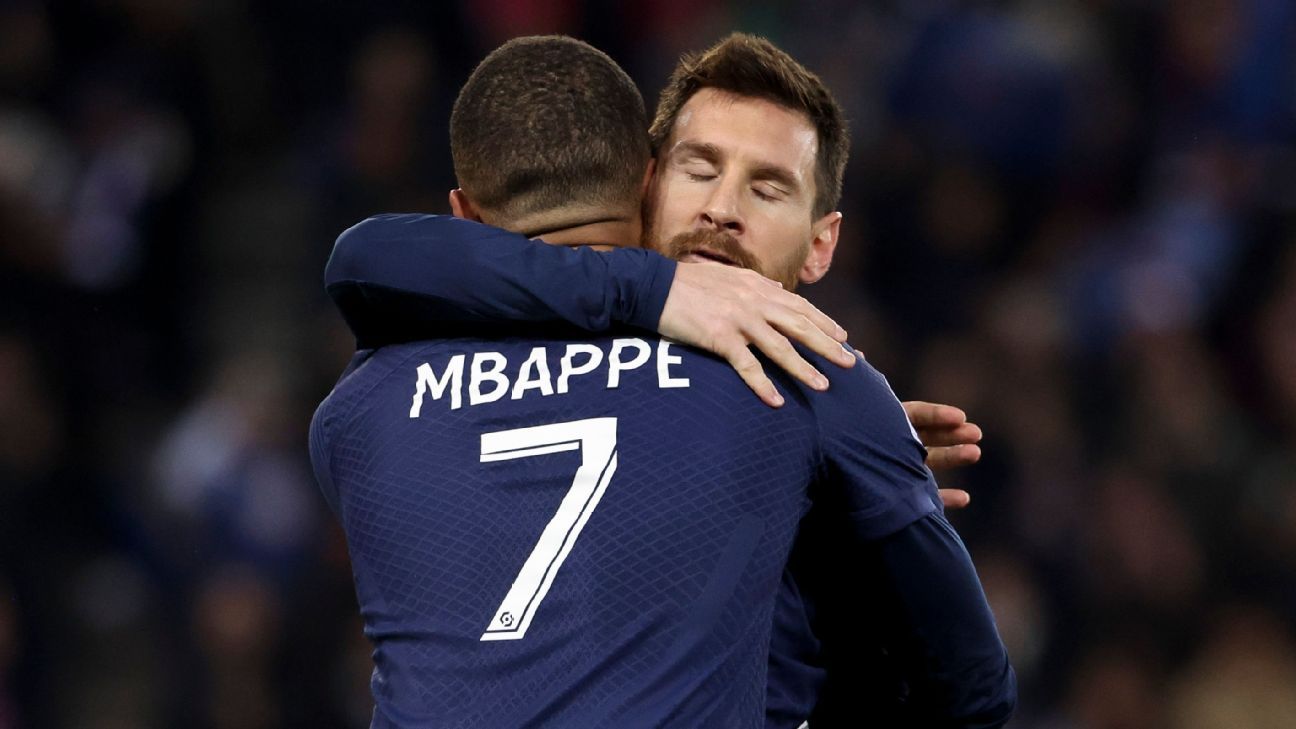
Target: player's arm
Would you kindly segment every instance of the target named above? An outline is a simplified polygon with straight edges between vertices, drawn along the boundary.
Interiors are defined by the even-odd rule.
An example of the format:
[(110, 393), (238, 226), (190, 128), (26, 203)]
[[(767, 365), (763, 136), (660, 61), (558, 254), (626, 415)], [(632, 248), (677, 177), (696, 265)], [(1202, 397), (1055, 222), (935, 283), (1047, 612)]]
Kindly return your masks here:
[(516, 322), (565, 322), (590, 331), (604, 331), (617, 322), (648, 329), (656, 328), (674, 276), (675, 262), (643, 250), (623, 251), (625, 255), (603, 256), (591, 250), (542, 245), (507, 231), (447, 215), (394, 214), (371, 217), (345, 231), (337, 240), (325, 269), (325, 286), (362, 348), (413, 338), (449, 323)]
[(649, 251), (622, 248), (603, 254), (588, 249), (540, 245), (517, 234), (454, 217), (425, 215), (380, 215), (362, 222), (340, 235), (326, 268), (325, 286), (363, 348), (430, 335), (448, 323), (497, 322), (565, 322), (592, 331), (605, 331), (615, 322), (654, 331), (726, 357), (752, 389), (773, 406), (783, 401), (748, 346), (753, 344), (776, 364), (813, 388), (826, 389), (828, 380), (794, 350), (789, 337), (843, 367), (852, 367), (856, 359), (840, 346), (846, 332), (802, 298), (752, 272), (711, 264), (678, 264)]
[(820, 497), (840, 511), (862, 562), (880, 565), (883, 583), (876, 596), (889, 599), (886, 607), (893, 620), (886, 632), (893, 637), (892, 650), (907, 670), (913, 705), (924, 711), (923, 727), (994, 727), (1006, 722), (1016, 703), (1015, 677), (969, 555), (939, 509), (934, 479), (924, 463), (927, 454), (882, 375), (865, 364), (858, 370), (838, 379), (833, 393), (812, 399), (823, 440), (825, 477)]
[(1003, 726), (1010, 719), (1017, 701), (1016, 679), (970, 556), (956, 532), (941, 513), (931, 513), (869, 547), (878, 565), (882, 583), (875, 586), (881, 614), (886, 621), (889, 651), (895, 658), (909, 684), (908, 706), (917, 726), (984, 729)]

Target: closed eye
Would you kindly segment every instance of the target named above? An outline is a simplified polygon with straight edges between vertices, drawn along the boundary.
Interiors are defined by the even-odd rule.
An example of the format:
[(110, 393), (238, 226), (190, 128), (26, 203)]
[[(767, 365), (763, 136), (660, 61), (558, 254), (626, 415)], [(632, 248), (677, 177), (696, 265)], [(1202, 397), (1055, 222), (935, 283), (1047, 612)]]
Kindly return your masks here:
[(691, 172), (685, 172), (688, 178), (693, 181), (700, 182), (709, 181), (715, 179), (717, 175)]

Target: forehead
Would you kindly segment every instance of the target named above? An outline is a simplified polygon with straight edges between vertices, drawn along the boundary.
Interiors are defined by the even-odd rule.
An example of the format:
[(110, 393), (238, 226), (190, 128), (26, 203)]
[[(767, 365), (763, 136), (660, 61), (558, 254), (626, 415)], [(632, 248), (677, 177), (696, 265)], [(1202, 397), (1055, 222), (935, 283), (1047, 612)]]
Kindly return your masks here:
[(764, 99), (744, 96), (705, 87), (695, 93), (685, 104), (677, 117), (670, 139), (670, 149), (686, 141), (714, 145), (726, 155), (740, 160), (786, 167), (811, 184), (818, 146), (815, 129), (805, 115)]

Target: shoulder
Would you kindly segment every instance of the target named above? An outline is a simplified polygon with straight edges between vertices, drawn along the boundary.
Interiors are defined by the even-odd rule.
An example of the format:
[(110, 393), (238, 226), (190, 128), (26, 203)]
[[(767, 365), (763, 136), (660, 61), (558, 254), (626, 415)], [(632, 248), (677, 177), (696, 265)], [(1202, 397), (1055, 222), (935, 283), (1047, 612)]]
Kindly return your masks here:
[(352, 239), (363, 236), (369, 233), (381, 230), (397, 229), (403, 226), (420, 225), (445, 226), (447, 220), (453, 220), (452, 216), (428, 214), (385, 213), (368, 217), (343, 231), (339, 236), (339, 241)]
[(787, 382), (798, 389), (824, 425), (836, 425), (838, 420), (845, 419), (856, 425), (862, 422), (893, 430), (899, 435), (920, 443), (906, 416), (899, 400), (886, 377), (866, 360), (856, 349), (857, 363), (849, 369), (845, 369), (803, 348), (802, 355), (829, 378), (830, 389), (823, 393), (813, 391), (788, 377)]
[(428, 340), (358, 351), (348, 365), (331, 391), (322, 401), (315, 414), (315, 419), (320, 421), (321, 432), (329, 433), (345, 425), (361, 405), (395, 386), (404, 388), (405, 382), (396, 376), (408, 365), (412, 366), (435, 354), (442, 348), (441, 343)]
[(891, 533), (925, 514), (937, 509), (936, 484), (925, 464), (926, 452), (885, 376), (861, 357), (853, 368), (843, 370), (823, 360), (814, 361), (830, 378), (830, 389), (824, 393), (802, 390), (818, 426), (823, 472), (833, 487), (833, 500), (841, 499), (843, 508), (857, 524), (860, 534), (875, 538)]
[(524, 236), (482, 223), (449, 215), (416, 213), (387, 213), (369, 217), (343, 231), (338, 238), (338, 244), (380, 236), (384, 238), (456, 238), (473, 240), (489, 237), (525, 238)]

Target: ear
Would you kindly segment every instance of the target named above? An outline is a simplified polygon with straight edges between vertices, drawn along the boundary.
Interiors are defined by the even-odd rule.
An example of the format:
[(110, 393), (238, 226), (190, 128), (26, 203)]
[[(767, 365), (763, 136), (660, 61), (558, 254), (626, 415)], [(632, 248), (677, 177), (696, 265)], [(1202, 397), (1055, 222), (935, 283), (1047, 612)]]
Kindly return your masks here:
[(454, 216), (478, 222), (482, 222), (482, 218), (471, 201), (460, 188), (455, 188), (450, 191), (449, 196), (450, 207)]
[(798, 274), (799, 281), (807, 284), (818, 282), (829, 270), (838, 240), (842, 213), (834, 211), (827, 214), (813, 224), (812, 229), (814, 236), (811, 242), (809, 255)]
[(650, 157), (641, 186), (640, 200), (644, 199), (648, 193), (655, 172), (656, 160), (654, 157)]

